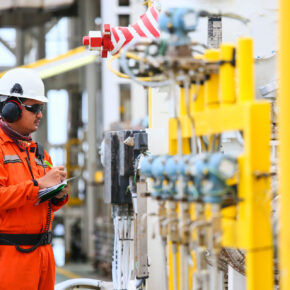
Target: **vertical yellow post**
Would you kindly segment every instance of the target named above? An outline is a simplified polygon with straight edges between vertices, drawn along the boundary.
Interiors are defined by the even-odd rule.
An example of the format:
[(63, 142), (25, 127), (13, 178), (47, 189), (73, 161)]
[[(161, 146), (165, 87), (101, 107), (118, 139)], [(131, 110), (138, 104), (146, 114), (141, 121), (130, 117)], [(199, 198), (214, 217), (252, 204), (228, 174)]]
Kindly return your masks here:
[[(259, 103), (253, 104), (249, 104), (244, 132), (244, 147), (245, 153), (240, 173), (241, 177), (239, 187), (239, 197), (241, 201), (239, 205), (238, 230), (238, 241), (242, 248), (246, 249), (246, 270), (247, 290), (273, 290), (274, 273), (272, 232), (271, 223), (271, 212), (270, 199), (268, 194), (271, 190), (270, 185), (270, 148), (269, 144), (270, 140), (270, 104), (265, 102), (264, 104)], [(257, 176), (262, 173), (266, 176)]]
[[(149, 124), (149, 128), (152, 128), (152, 87), (149, 87), (148, 90), (148, 108)], [(152, 5), (151, 0), (148, 0), (147, 3), (148, 8), (150, 8)]]
[(280, 0), (280, 27), (279, 68), (280, 88), (278, 101), (279, 111), (279, 169), (280, 177), (279, 175), (280, 211), (280, 223), (279, 248), (280, 284), (282, 290), (286, 290), (290, 289), (290, 232), (289, 223), (290, 201), (290, 196), (289, 192), (290, 186), (290, 180), (289, 176), (290, 168), (290, 132), (289, 128), (290, 120), (290, 100), (289, 96), (290, 88), (290, 76), (289, 72), (290, 62), (290, 33), (289, 35), (290, 4), (289, 0)]
[(148, 108), (149, 124), (149, 128), (152, 128), (152, 89), (150, 86), (148, 89)]
[[(185, 93), (185, 89), (184, 87), (180, 87), (180, 91), (179, 106), (179, 117), (183, 117), (187, 116), (187, 105)], [(187, 138), (190, 136), (182, 136), (182, 153), (185, 154), (190, 154), (190, 138)], [(187, 125), (191, 126), (192, 125), (188, 122), (187, 121)], [(183, 133), (183, 129), (182, 132)], [(181, 134), (183, 135), (185, 134)]]
[[(169, 240), (168, 243), (168, 262), (169, 266), (168, 285), (169, 290), (183, 290), (181, 289), (180, 288), (180, 282), (181, 284), (180, 277), (180, 254), (180, 250), (178, 245), (173, 245), (172, 241)], [(175, 252), (176, 258), (176, 273), (174, 273), (174, 267), (173, 248), (175, 247), (176, 254)], [(174, 280), (174, 277), (178, 278), (177, 279), (177, 281)], [(176, 288), (175, 286), (176, 284)]]
[[(191, 267), (189, 267), (189, 272), (188, 270), (189, 275), (188, 280), (189, 289), (193, 289), (193, 278), (192, 280), (195, 270), (196, 272), (196, 258), (195, 251), (191, 250), (191, 257), (193, 262), (193, 266)], [(190, 215), (191, 221), (195, 221), (196, 219), (196, 217), (195, 204), (191, 203), (190, 206)], [(191, 231), (191, 239), (196, 240), (196, 235), (195, 231), (193, 234)]]
[(178, 123), (176, 119), (177, 118), (169, 118), (168, 129), (169, 146), (168, 151), (169, 155), (174, 155), (178, 153), (178, 139), (177, 141), (178, 135), (177, 133), (178, 129)]
[[(219, 106), (219, 91), (218, 93), (219, 85), (219, 77), (218, 73), (212, 73), (209, 75), (209, 79), (205, 82), (205, 103), (208, 108), (215, 108)], [(205, 54), (205, 58), (209, 61), (219, 61), (219, 52), (218, 50), (210, 49), (211, 50), (206, 50)]]
[(235, 89), (236, 89), (235, 84), (235, 68), (234, 63), (229, 63), (233, 60), (235, 48), (233, 44), (227, 43), (221, 45), (220, 56), (221, 61), (223, 62), (220, 67), (220, 95), (222, 104), (231, 104), (236, 102)]
[(254, 100), (254, 67), (253, 44), (253, 40), (250, 38), (241, 38), (238, 40), (237, 53), (237, 74), (238, 78), (237, 85), (237, 89), (238, 101), (250, 101)]

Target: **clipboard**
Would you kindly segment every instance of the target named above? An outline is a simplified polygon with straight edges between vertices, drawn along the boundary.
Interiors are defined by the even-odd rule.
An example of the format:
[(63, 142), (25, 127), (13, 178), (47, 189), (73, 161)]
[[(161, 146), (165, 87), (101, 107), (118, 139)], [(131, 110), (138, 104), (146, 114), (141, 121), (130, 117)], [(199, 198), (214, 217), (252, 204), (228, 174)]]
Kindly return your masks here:
[(38, 204), (48, 200), (54, 197), (60, 193), (67, 184), (68, 182), (73, 180), (77, 178), (78, 177), (72, 177), (68, 179), (67, 179), (60, 183), (56, 185), (46, 188), (39, 190), (38, 195), (38, 202), (35, 204)]

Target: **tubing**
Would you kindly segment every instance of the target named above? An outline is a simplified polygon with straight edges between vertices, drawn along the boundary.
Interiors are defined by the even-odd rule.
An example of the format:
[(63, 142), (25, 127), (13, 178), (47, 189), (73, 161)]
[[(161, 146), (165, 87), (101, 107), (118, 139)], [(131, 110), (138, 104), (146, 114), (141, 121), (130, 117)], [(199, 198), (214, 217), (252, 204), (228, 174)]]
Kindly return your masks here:
[(143, 86), (148, 87), (158, 87), (169, 86), (172, 82), (172, 80), (158, 81), (153, 81), (145, 82), (136, 78), (129, 68), (127, 64), (126, 56), (128, 51), (131, 47), (136, 44), (136, 41), (133, 41), (131, 42), (123, 48), (123, 50), (121, 53), (120, 64), (122, 68), (126, 75), (127, 75), (135, 82)]

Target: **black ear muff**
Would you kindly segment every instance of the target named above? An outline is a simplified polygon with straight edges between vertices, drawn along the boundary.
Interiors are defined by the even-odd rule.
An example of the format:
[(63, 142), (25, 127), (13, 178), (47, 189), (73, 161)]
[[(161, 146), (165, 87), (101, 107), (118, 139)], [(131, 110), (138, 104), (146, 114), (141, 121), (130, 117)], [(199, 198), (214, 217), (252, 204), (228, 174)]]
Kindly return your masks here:
[(12, 123), (18, 120), (21, 115), (22, 110), (21, 109), (21, 104), (18, 102), (14, 100), (9, 100), (4, 104), (1, 115), (3, 119), (7, 121), (8, 122)]

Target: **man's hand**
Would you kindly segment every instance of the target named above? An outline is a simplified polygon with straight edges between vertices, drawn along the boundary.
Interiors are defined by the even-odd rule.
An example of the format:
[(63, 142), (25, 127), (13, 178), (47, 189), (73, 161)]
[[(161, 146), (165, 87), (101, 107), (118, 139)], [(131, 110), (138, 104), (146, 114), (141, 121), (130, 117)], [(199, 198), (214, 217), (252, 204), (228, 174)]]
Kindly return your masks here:
[(37, 180), (39, 187), (39, 189), (41, 189), (53, 186), (60, 183), (65, 179), (67, 175), (66, 171), (64, 171), (64, 166), (56, 166), (58, 167), (53, 167), (47, 174)]
[(64, 197), (64, 196), (68, 194), (68, 186), (65, 186), (59, 194), (55, 196), (55, 198), (60, 199)]

